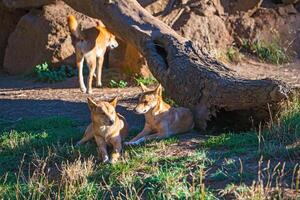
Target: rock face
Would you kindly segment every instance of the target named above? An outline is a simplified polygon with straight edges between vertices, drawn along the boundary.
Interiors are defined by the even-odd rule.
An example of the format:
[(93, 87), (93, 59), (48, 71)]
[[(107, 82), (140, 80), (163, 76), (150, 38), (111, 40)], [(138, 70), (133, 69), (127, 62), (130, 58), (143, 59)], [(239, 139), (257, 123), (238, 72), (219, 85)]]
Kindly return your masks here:
[(241, 44), (242, 40), (246, 39), (251, 42), (258, 41), (262, 41), (271, 43), (274, 42), (279, 43), (287, 52), (292, 58), (300, 56), (300, 15), (291, 4), (286, 6), (281, 6), (275, 9), (260, 9), (251, 17), (247, 15), (229, 17), (229, 22), (227, 25), (228, 29), (231, 29), (232, 34), (236, 44)]
[(189, 0), (184, 0), (178, 4), (174, 4), (170, 12), (165, 10), (170, 6), (168, 1), (164, 0), (160, 0), (146, 6), (146, 9), (154, 15), (158, 17), (183, 36), (193, 41), (197, 41), (203, 48), (211, 52), (215, 51), (215, 50), (224, 48), (230, 44), (231, 44), (233, 40), (226, 27), (224, 21), (222, 17), (224, 14), (224, 8), (220, 0), (205, 0), (201, 1)]
[(281, 1), (285, 4), (294, 4), (299, 2), (299, 0), (283, 0)]
[[(57, 2), (56, 4), (48, 5), (41, 8), (43, 9), (31, 9), (31, 11), (21, 18), (14, 32), (10, 35), (5, 53), (4, 66), (5, 71), (11, 74), (22, 74), (31, 71), (36, 65), (47, 62), (53, 66), (64, 64), (69, 64), (75, 67), (75, 59), (74, 50), (68, 26), (67, 25), (67, 16), (71, 14), (75, 15), (83, 29), (96, 25), (96, 21), (101, 22), (78, 13), (63, 2)], [(145, 59), (141, 55), (134, 47), (124, 42), (120, 41), (120, 45), (117, 49), (110, 52), (109, 61), (109, 65), (112, 67), (119, 68), (124, 72), (128, 74), (139, 74), (147, 77), (151, 74), (147, 67)], [(11, 1), (7, 0), (8, 4), (12, 7), (20, 8), (35, 7), (36, 3), (30, 5), (30, 1)], [(4, 50), (6, 45), (3, 45)]]
[(12, 9), (26, 9), (42, 7), (42, 6), (51, 3), (53, 3), (57, 0), (2, 0), (6, 7)]
[(257, 10), (260, 6), (262, 2), (262, 0), (246, 0), (248, 1), (242, 0), (221, 0), (226, 13), (233, 14), (239, 12), (248, 12), (253, 10)]
[[(260, 8), (262, 0), (253, 0), (249, 1), (239, 0), (182, 0), (178, 1), (172, 0), (139, 0), (140, 4), (155, 16), (159, 18), (183, 36), (193, 41), (197, 41), (204, 49), (213, 54), (228, 48), (234, 43), (239, 45), (244, 38), (251, 41), (259, 40), (270, 41), (280, 38), (280, 42), (287, 51), (294, 55), (300, 55), (300, 17), (299, 12), (292, 4), (288, 5), (281, 4), (274, 8), (274, 3), (272, 8)], [(75, 11), (64, 3), (54, 0), (0, 0), (0, 24), (2, 28), (0, 30), (0, 68), (4, 57), (3, 65), (5, 70), (12, 74), (24, 73), (30, 71), (33, 67), (46, 61), (54, 65), (60, 65), (64, 63), (75, 66), (75, 62), (74, 49), (68, 28), (66, 19), (69, 14), (75, 15), (82, 25), (82, 28), (86, 28), (96, 25), (96, 20), (85, 16)], [(109, 53), (109, 63), (110, 67), (120, 68), (124, 72), (129, 75), (138, 74), (145, 76), (151, 75), (147, 67), (146, 61), (134, 47), (125, 41), (119, 41), (120, 46)], [(48, 6), (41, 6), (45, 3), (56, 1), (56, 3)], [(4, 56), (4, 50), (6, 46), (5, 57)], [(9, 7), (14, 10), (8, 10)]]
[(14, 32), (10, 35), (5, 55), (4, 64), (4, 69), (11, 74), (17, 74), (29, 72), (35, 66), (44, 62), (48, 62), (55, 65), (65, 63), (74, 65), (75, 61), (74, 54), (74, 50), (70, 34), (67, 25), (67, 16), (70, 14), (74, 14), (81, 23), (83, 28), (94, 26), (96, 25), (95, 20), (78, 13), (62, 2), (56, 4), (44, 6), (42, 10), (37, 9), (33, 9), (27, 14), (21, 18)]
[(3, 62), (5, 53), (5, 49), (7, 45), (7, 41), (9, 37), (9, 36), (14, 30), (19, 20), (25, 13), (25, 11), (16, 10), (10, 10), (8, 9), (0, 2), (0, 47), (0, 70), (3, 66)]

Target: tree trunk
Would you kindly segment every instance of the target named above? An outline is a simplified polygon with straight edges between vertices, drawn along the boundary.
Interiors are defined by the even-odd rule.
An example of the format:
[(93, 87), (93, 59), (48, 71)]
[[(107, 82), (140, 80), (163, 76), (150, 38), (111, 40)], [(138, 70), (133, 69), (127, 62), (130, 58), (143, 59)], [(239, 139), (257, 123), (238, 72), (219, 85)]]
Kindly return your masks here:
[(132, 44), (141, 52), (146, 59), (152, 73), (163, 86), (167, 94), (179, 104), (190, 108), (194, 111), (197, 128), (205, 129), (208, 120), (219, 111), (247, 111), (251, 110), (250, 114), (255, 118), (259, 112), (260, 115), (262, 110), (268, 110), (268, 105), (275, 105), (279, 102), (287, 97), (290, 90), (288, 86), (278, 81), (266, 79), (264, 80), (249, 80), (240, 78), (235, 73), (203, 51), (199, 45), (184, 38), (179, 35), (168, 26), (148, 13), (137, 1), (133, 0), (65, 0), (65, 2), (78, 11), (92, 17), (101, 19), (108, 28), (117, 36), (123, 40)]

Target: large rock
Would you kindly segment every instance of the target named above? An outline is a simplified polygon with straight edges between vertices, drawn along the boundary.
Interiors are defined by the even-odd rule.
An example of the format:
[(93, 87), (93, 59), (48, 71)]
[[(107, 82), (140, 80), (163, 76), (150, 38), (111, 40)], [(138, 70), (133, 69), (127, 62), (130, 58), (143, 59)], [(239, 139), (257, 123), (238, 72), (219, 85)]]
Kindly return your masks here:
[(183, 0), (179, 3), (174, 5), (170, 12), (165, 12), (168, 7), (169, 0), (160, 0), (147, 5), (146, 9), (166, 23), (184, 37), (193, 41), (197, 41), (202, 47), (212, 53), (217, 50), (225, 48), (233, 42), (232, 38), (225, 25), (222, 15), (224, 15), (224, 9), (220, 0), (205, 0), (201, 1), (189, 0)]
[(2, 0), (6, 7), (7, 7), (11, 9), (23, 9), (38, 8), (43, 6), (44, 5), (52, 3), (55, 3), (56, 0)]
[(299, 2), (299, 0), (283, 0), (281, 1), (285, 4), (295, 4)]
[(17, 10), (10, 10), (5, 7), (2, 3), (0, 0), (0, 2), (0, 47), (0, 68), (4, 67), (3, 66), (3, 62), (5, 53), (5, 49), (7, 45), (7, 43), (9, 36), (14, 30), (20, 18), (26, 13), (25, 11)]
[(56, 4), (45, 6), (41, 10), (37, 9), (33, 9), (27, 14), (21, 18), (15, 30), (10, 36), (8, 41), (8, 45), (6, 49), (4, 63), (4, 69), (11, 74), (17, 74), (29, 72), (32, 68), (41, 63), (46, 62), (59, 65), (63, 63), (71, 64), (75, 65), (74, 51), (69, 30), (67, 24), (67, 16), (71, 14), (75, 15), (79, 20), (84, 28), (95, 26), (96, 23), (94, 19), (85, 16), (77, 12), (62, 2)]
[[(37, 65), (46, 62), (50, 63), (53, 66), (57, 66), (63, 64), (68, 64), (75, 65), (75, 59), (74, 50), (68, 26), (67, 25), (67, 15), (74, 14), (83, 28), (88, 28), (96, 25), (96, 21), (101, 22), (78, 13), (63, 2), (58, 2), (55, 4), (45, 6), (41, 9), (33, 9), (20, 20), (14, 32), (10, 35), (5, 55), (4, 65), (4, 69), (11, 74), (20, 74), (29, 72)], [(113, 67), (119, 68), (124, 72), (128, 74), (139, 74), (144, 76), (148, 76), (151, 74), (148, 69), (145, 60), (137, 50), (129, 44), (120, 41), (120, 47), (110, 52), (110, 65)], [(41, 5), (30, 1), (10, 1), (12, 6), (10, 7), (32, 7)]]
[(228, 29), (231, 29), (232, 34), (237, 44), (241, 44), (243, 40), (247, 40), (251, 43), (257, 41), (262, 41), (270, 43), (275, 42), (280, 44), (287, 52), (291, 57), (299, 57), (300, 53), (300, 14), (289, 7), (293, 5), (289, 5), (287, 6), (282, 6), (275, 9), (259, 9), (254, 16), (251, 17), (247, 15), (237, 16), (233, 16), (233, 18), (228, 21)]

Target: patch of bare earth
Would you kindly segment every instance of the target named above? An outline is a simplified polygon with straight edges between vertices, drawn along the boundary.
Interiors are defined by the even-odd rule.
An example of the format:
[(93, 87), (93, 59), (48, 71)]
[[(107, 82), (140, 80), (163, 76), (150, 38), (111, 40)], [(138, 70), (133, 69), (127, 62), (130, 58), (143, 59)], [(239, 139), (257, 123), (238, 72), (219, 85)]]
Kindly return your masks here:
[(281, 80), (289, 84), (293, 87), (296, 88), (300, 88), (300, 59), (295, 60), (294, 62), (281, 65), (274, 65), (257, 61), (257, 60), (249, 58), (245, 59), (243, 59), (241, 63), (235, 64), (229, 64), (229, 67), (237, 72), (240, 76), (252, 79), (256, 79), (271, 78)]

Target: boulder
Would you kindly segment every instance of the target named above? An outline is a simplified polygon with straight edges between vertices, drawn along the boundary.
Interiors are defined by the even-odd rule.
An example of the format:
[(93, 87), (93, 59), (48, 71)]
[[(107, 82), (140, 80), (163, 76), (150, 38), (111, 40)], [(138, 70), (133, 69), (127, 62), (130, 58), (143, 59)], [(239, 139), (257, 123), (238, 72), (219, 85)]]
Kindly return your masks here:
[(226, 13), (231, 14), (235, 14), (238, 12), (255, 12), (260, 6), (262, 2), (262, 0), (246, 0), (248, 1), (242, 0), (221, 0), (221, 2), (223, 6)]
[(0, 68), (4, 67), (3, 66), (3, 62), (5, 53), (5, 49), (7, 45), (7, 43), (9, 36), (14, 30), (19, 20), (26, 12), (27, 11), (15, 10), (10, 10), (5, 7), (0, 0), (0, 28), (1, 26), (0, 33)]
[(58, 0), (2, 0), (4, 5), (8, 8), (13, 9), (23, 9), (38, 8), (43, 6), (44, 5), (52, 3), (54, 3)]
[(182, 17), (177, 20), (173, 25), (173, 29), (180, 33), (184, 37), (193, 41), (197, 41), (203, 48), (212, 53), (219, 49), (223, 49), (232, 43), (232, 38), (225, 25), (224, 21), (220, 17), (216, 15), (212, 15), (208, 17), (204, 16), (200, 16), (193, 12), (187, 12), (183, 13)]
[(291, 58), (295, 57), (299, 57), (300, 53), (300, 13), (290, 12), (289, 6), (281, 6), (275, 9), (259, 9), (254, 16), (251, 17), (247, 15), (235, 16), (229, 20), (227, 27), (231, 30), (236, 44), (242, 45), (242, 40), (247, 40), (251, 43), (258, 41), (262, 41), (270, 43), (275, 42), (285, 49), (288, 54)]
[(285, 4), (295, 4), (299, 2), (299, 0), (283, 0), (281, 1)]
[(33, 9), (27, 14), (21, 18), (14, 32), (10, 35), (5, 53), (4, 64), (4, 69), (11, 74), (19, 74), (29, 72), (37, 65), (46, 62), (53, 65), (68, 64), (75, 64), (74, 49), (67, 23), (67, 16), (71, 14), (75, 15), (82, 25), (83, 28), (87, 28), (96, 25), (96, 20), (85, 16), (77, 12), (62, 2), (58, 2), (55, 4), (45, 6), (41, 9)]
[(201, 1), (189, 0), (183, 0), (179, 3), (173, 6), (173, 10), (165, 16), (163, 14), (168, 5), (166, 4), (170, 1), (160, 0), (146, 6), (147, 10), (159, 18), (170, 26), (176, 31), (184, 37), (193, 41), (197, 41), (204, 49), (212, 53), (219, 49), (224, 48), (231, 44), (233, 40), (230, 34), (227, 29), (224, 20), (221, 18), (224, 14), (224, 9), (220, 0), (205, 0)]

